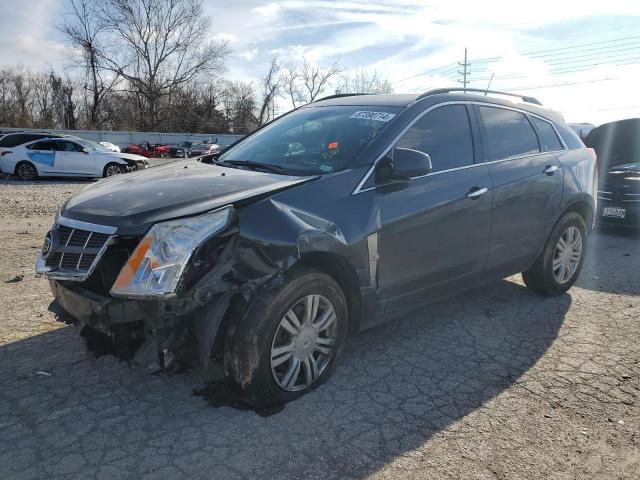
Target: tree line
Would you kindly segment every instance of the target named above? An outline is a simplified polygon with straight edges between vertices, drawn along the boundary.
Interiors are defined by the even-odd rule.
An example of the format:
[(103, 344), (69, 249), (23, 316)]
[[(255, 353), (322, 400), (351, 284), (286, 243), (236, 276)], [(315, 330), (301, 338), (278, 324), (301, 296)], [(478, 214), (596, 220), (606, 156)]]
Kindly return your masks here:
[(225, 78), (225, 61), (231, 53), (229, 43), (212, 35), (210, 18), (204, 15), (201, 0), (67, 0), (65, 14), (61, 23), (55, 25), (69, 44), (71, 53), (64, 76), (57, 71), (37, 72), (16, 68), (0, 70), (0, 125), (27, 128), (101, 129), (108, 130), (247, 133), (273, 119), (277, 113), (277, 105), (286, 102), (293, 108), (309, 103), (324, 95), (336, 93), (391, 93), (391, 85), (376, 73), (363, 70), (345, 73), (337, 60), (323, 65), (301, 57), (297, 62), (283, 63), (277, 53), (266, 59), (263, 77), (256, 81), (233, 81)]

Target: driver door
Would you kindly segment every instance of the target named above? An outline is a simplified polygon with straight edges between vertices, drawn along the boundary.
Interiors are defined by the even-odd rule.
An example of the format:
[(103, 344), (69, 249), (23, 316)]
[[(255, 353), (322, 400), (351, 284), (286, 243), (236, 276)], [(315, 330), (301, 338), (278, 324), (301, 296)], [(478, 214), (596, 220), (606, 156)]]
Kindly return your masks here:
[(389, 313), (431, 301), (475, 285), (481, 278), (488, 252), (492, 205), (491, 179), (486, 165), (476, 164), (476, 150), (471, 125), (472, 113), (465, 104), (438, 106), (417, 120), (397, 142), (395, 147), (409, 148), (429, 154), (433, 168), (429, 174), (390, 184), (376, 186), (375, 191), (381, 227), (378, 233), (378, 250), (379, 254), (378, 277), (380, 303), (377, 313)]

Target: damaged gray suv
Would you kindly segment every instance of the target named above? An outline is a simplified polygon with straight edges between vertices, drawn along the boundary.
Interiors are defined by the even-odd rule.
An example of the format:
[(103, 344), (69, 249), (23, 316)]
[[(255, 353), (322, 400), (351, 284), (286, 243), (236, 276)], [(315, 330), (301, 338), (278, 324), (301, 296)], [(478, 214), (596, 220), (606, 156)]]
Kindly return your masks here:
[(527, 96), (504, 100), (506, 94), (476, 95), (443, 88), (420, 95), (358, 95), (330, 97), (295, 110), (251, 134), (219, 156), (179, 162), (97, 182), (69, 200), (59, 212), (37, 259), (36, 272), (47, 277), (58, 304), (76, 320), (89, 349), (105, 349), (146, 368), (172, 370), (181, 365), (222, 361), (226, 375), (243, 401), (262, 408), (295, 399), (326, 381), (335, 369), (348, 334), (466, 289), (522, 271), (526, 286), (544, 295), (560, 295), (570, 288), (579, 274), (594, 216), (597, 179), (596, 159), (558, 115)]

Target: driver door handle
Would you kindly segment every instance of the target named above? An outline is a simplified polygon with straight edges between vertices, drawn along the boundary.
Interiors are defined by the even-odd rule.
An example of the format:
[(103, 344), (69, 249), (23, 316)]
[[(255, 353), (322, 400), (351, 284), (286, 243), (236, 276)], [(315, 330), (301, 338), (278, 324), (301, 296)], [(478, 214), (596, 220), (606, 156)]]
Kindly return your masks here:
[(558, 170), (558, 166), (554, 165), (547, 165), (542, 172), (548, 175), (552, 175)]
[(488, 188), (486, 187), (474, 187), (469, 190), (469, 191), (466, 196), (471, 199), (476, 199), (488, 192)]

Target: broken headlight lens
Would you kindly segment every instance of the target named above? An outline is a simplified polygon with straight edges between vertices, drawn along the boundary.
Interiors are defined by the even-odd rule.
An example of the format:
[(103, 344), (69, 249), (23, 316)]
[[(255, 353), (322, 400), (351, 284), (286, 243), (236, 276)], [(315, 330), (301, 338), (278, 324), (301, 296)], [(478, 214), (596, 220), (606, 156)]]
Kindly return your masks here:
[(140, 242), (120, 272), (110, 292), (114, 296), (130, 297), (169, 296), (174, 294), (184, 269), (196, 248), (204, 241), (225, 228), (231, 215), (231, 206), (216, 211), (193, 217), (183, 218), (155, 224)]

